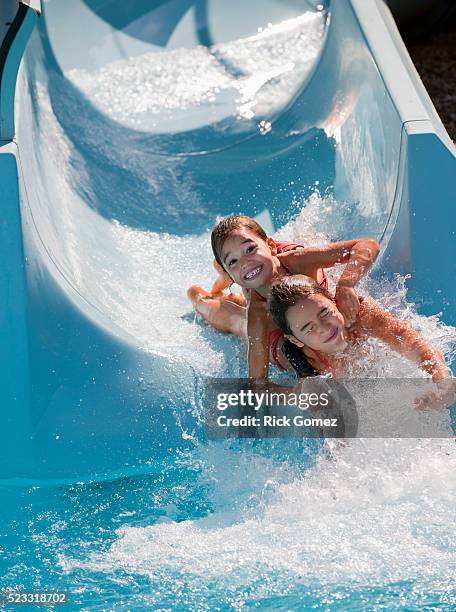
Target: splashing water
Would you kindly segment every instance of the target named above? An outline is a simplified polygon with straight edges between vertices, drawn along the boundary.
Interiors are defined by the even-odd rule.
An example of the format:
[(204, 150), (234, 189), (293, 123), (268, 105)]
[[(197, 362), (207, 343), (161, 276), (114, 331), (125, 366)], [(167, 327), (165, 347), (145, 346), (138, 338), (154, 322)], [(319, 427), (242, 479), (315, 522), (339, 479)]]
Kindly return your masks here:
[(72, 69), (66, 75), (101, 111), (126, 126), (157, 133), (187, 130), (233, 116), (238, 119), (238, 129), (242, 129), (242, 121), (276, 113), (285, 105), (299, 88), (314, 62), (321, 46), (324, 30), (324, 14), (307, 12), (298, 17), (265, 28), (254, 36), (208, 47), (179, 48), (144, 54), (140, 56), (114, 62), (95, 72)]
[[(198, 444), (191, 451), (177, 453), (150, 475), (113, 482), (55, 488), (34, 487), (21, 493), (2, 488), (4, 527), (0, 540), (2, 587), (9, 588), (71, 590), (72, 604), (92, 609), (237, 609), (260, 606), (278, 609), (408, 609), (425, 605), (451, 609), (456, 605), (454, 574), (456, 563), (454, 504), (456, 489), (456, 454), (453, 440), (428, 439), (388, 440), (358, 440), (325, 454), (308, 442), (284, 441), (280, 449), (229, 442)], [(50, 249), (62, 255), (55, 261), (68, 279), (111, 322), (126, 332), (140, 347), (172, 357), (183, 356), (202, 374), (240, 375), (245, 372), (244, 348), (238, 340), (221, 336), (194, 318), (184, 290), (195, 281), (208, 288), (213, 280), (208, 234), (186, 237), (137, 229), (92, 211), (78, 193), (69, 169), (79, 161), (55, 118), (45, 93), (41, 92), (43, 130), (55, 136), (44, 144), (42, 167), (48, 169), (60, 198), (57, 227), (67, 236), (63, 246), (56, 231), (45, 229), (46, 214), (35, 220)], [(251, 116), (276, 112), (301, 82), (304, 70), (291, 70), (287, 63), (309, 62), (317, 51), (305, 41), (306, 22), (297, 20), (284, 31), (272, 28), (264, 34), (211, 49), (177, 50), (114, 64), (94, 74), (73, 71), (69, 76), (101, 110), (126, 126), (159, 131), (163, 116), (220, 101), (228, 91), (231, 96), (220, 111), (248, 121)], [(297, 197), (291, 204), (296, 216), (277, 231), (275, 237), (317, 245), (342, 235), (352, 235), (358, 211), (328, 195), (315, 192), (306, 202)], [(455, 356), (456, 332), (433, 317), (421, 317), (407, 300), (404, 277), (390, 281), (364, 280), (360, 287), (396, 315), (409, 321), (452, 362)], [(374, 341), (354, 372), (358, 376), (420, 376), (418, 370)], [(127, 149), (125, 153), (102, 151), (121, 168), (129, 163), (146, 177), (149, 159)], [(175, 101), (168, 94), (177, 70), (185, 70), (192, 82), (183, 81)], [(111, 104), (114, 86), (127, 83), (136, 94)], [(244, 73), (236, 81), (218, 61), (222, 55)], [(103, 235), (103, 241), (92, 240), (77, 228), (96, 227), (92, 236)], [(214, 79), (199, 80), (200, 61)], [(161, 96), (150, 96), (151, 86), (160, 88)]]
[[(452, 440), (357, 440), (335, 454), (332, 461), (320, 457), (312, 468), (305, 470), (294, 461), (288, 463), (247, 451), (241, 453), (227, 443), (202, 446), (163, 467), (158, 476), (89, 486), (76, 486), (63, 492), (41, 492), (43, 510), (30, 519), (28, 526), (40, 563), (48, 566), (46, 585), (71, 585), (72, 601), (99, 610), (103, 605), (165, 607), (210, 610), (219, 606), (237, 610), (245, 606), (314, 607), (345, 609), (349, 606), (372, 609), (381, 604), (401, 608), (438, 603), (449, 608), (456, 603), (453, 577), (456, 559), (454, 513), (456, 453)], [(3, 583), (40, 584), (43, 569), (27, 579), (21, 561), (28, 551), (23, 543)], [(35, 502), (35, 511), (40, 508), (38, 490), (30, 492), (25, 507)]]
[[(375, 586), (411, 581), (418, 590), (441, 586), (442, 579), (450, 585), (450, 566), (455, 563), (454, 527), (448, 531), (456, 486), (455, 478), (449, 476), (455, 467), (456, 456), (452, 443), (441, 443), (392, 441), (366, 445), (358, 440), (333, 463), (320, 462), (311, 473), (293, 479), (280, 467), (250, 458), (248, 476), (235, 486), (226, 487), (217, 513), (198, 520), (168, 521), (145, 527), (124, 527), (117, 531), (118, 538), (107, 552), (92, 554), (87, 561), (62, 561), (65, 568), (145, 576), (157, 587), (161, 577), (169, 572), (190, 588), (190, 594), (206, 593), (214, 583), (226, 603), (239, 603), (248, 593), (252, 603), (264, 598), (290, 594), (299, 585), (303, 592), (318, 586), (328, 593), (350, 585), (354, 592), (368, 585)], [(239, 491), (247, 479), (250, 494), (260, 497), (254, 513), (239, 508)], [(233, 469), (233, 458), (228, 456), (223, 468), (220, 461), (218, 478), (239, 476), (238, 470)], [(150, 601), (158, 605), (166, 596), (166, 591)], [(385, 460), (390, 468), (385, 473)]]
[[(27, 558), (27, 544), (18, 545), (16, 562), (9, 565), (4, 584), (40, 585), (44, 573), (48, 585), (70, 584), (73, 600), (91, 608), (145, 606), (213, 610), (218, 606), (233, 609), (255, 606), (346, 609), (350, 606), (369, 610), (381, 605), (402, 608), (425, 604), (451, 607), (456, 604), (453, 576), (456, 560), (454, 510), (456, 454), (453, 440), (353, 440), (347, 448), (333, 450), (331, 459), (304, 448), (304, 461), (293, 452), (286, 461), (231, 442), (202, 444), (158, 467), (156, 476), (54, 491), (51, 504), (41, 501), (47, 510), (29, 519), (27, 530), (43, 564), (30, 579), (20, 558)], [(163, 351), (185, 350), (203, 371), (220, 346), (217, 334), (207, 333), (207, 327), (192, 320), (182, 331), (176, 321), (190, 309), (183, 294), (176, 298), (175, 286), (168, 287), (164, 279), (174, 274), (176, 286), (185, 286), (196, 278), (209, 286), (212, 276), (208, 236), (181, 238), (134, 230), (115, 222), (112, 232), (119, 250), (130, 255), (129, 273), (120, 279), (112, 270), (98, 268), (97, 283), (103, 293), (100, 300), (116, 295), (109, 304), (110, 315), (146, 344), (160, 316), (159, 325), (175, 324), (168, 344), (156, 335), (153, 340)], [(455, 330), (442, 324), (437, 317), (421, 317), (407, 300), (404, 277), (392, 281), (365, 281), (361, 287), (398, 316), (407, 319), (450, 360), (454, 359)], [(332, 197), (315, 194), (306, 202), (301, 202), (297, 216), (276, 233), (277, 237), (317, 244), (328, 240), (320, 220), (329, 213), (340, 214)], [(377, 343), (361, 364), (358, 376), (418, 375), (412, 366)], [(150, 304), (166, 298), (167, 312), (150, 314)], [(160, 257), (160, 278), (146, 273)], [(50, 495), (37, 489), (32, 496)], [(206, 358), (197, 361), (202, 346)]]

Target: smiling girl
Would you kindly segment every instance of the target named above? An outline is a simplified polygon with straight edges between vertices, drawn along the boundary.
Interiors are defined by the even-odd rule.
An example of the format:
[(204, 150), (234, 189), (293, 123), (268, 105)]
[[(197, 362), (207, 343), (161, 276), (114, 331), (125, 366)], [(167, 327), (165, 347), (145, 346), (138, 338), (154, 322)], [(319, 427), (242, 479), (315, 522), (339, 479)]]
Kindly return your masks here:
[[(442, 355), (424, 340), (407, 322), (396, 319), (392, 314), (384, 310), (371, 298), (360, 298), (360, 307), (354, 323), (348, 328), (334, 298), (328, 291), (309, 277), (302, 275), (296, 275), (280, 279), (271, 288), (269, 300), (269, 311), (275, 323), (284, 333), (285, 338), (296, 347), (318, 373), (330, 373), (335, 377), (340, 377), (348, 374), (350, 363), (363, 354), (363, 342), (370, 337), (376, 337), (394, 350), (416, 364), (423, 370), (430, 375), (435, 383), (442, 383), (435, 390), (417, 400), (417, 407), (449, 407), (454, 401), (454, 382)], [(300, 376), (299, 357), (294, 362), (295, 369)]]
[[(368, 239), (349, 240), (320, 247), (306, 247), (299, 244), (276, 241), (267, 235), (260, 225), (247, 216), (240, 215), (224, 218), (214, 227), (211, 237), (212, 248), (215, 259), (214, 265), (219, 275), (210, 293), (195, 284), (186, 292), (196, 309), (212, 326), (221, 331), (232, 333), (248, 339), (248, 358), (249, 378), (257, 380), (267, 380), (269, 360), (281, 369), (288, 369), (290, 364), (282, 349), (284, 343), (283, 332), (272, 320), (268, 312), (267, 301), (272, 283), (285, 276), (300, 273), (310, 277), (323, 287), (327, 287), (327, 280), (324, 270), (338, 264), (347, 264), (335, 290), (335, 300), (348, 326), (354, 322), (359, 309), (359, 300), (353, 288), (370, 268), (378, 255), (379, 247), (376, 241)], [(241, 286), (243, 294), (223, 292), (234, 283)]]

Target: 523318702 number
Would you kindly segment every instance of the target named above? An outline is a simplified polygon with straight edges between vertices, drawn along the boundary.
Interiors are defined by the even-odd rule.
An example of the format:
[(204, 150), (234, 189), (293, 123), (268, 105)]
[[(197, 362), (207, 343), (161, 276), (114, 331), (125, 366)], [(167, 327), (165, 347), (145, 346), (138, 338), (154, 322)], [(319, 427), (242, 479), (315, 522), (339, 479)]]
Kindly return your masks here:
[(52, 606), (65, 605), (69, 603), (68, 592), (30, 592), (8, 591), (0, 591), (0, 607), (7, 606), (27, 606), (31, 604), (35, 606)]

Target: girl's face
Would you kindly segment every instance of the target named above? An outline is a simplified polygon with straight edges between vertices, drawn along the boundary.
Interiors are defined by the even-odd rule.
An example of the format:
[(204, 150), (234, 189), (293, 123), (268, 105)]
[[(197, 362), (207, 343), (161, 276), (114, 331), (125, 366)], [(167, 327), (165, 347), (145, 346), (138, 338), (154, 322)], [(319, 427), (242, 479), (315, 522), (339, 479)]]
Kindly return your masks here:
[(248, 229), (239, 229), (231, 232), (225, 241), (221, 250), (221, 259), (225, 269), (231, 277), (233, 281), (242, 287), (255, 289), (261, 287), (270, 282), (275, 271), (279, 266), (278, 260), (274, 257), (276, 253), (273, 240), (269, 238), (267, 242)]
[(344, 318), (333, 302), (321, 294), (315, 294), (309, 297), (303, 297), (287, 310), (287, 320), (294, 337), (286, 336), (298, 346), (306, 346), (315, 350), (330, 354), (339, 352), (345, 349), (347, 345), (345, 334)]

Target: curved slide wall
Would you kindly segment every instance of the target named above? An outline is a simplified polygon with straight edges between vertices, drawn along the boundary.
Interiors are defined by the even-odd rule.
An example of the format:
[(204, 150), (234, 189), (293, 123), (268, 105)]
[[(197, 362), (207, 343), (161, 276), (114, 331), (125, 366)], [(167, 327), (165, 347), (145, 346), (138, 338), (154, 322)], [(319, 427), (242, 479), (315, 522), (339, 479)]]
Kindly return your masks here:
[[(7, 299), (1, 317), (6, 340), (0, 352), (4, 390), (1, 412), (2, 453), (1, 478), (78, 479), (153, 469), (163, 456), (191, 442), (198, 425), (202, 376), (239, 374), (222, 362), (225, 337), (213, 353), (196, 337), (183, 290), (208, 261), (208, 230), (217, 216), (238, 209), (253, 215), (268, 209), (271, 222), (277, 228), (295, 215), (289, 184), (305, 198), (315, 184), (356, 211), (349, 224), (331, 228), (332, 239), (364, 233), (382, 241), (382, 255), (376, 269), (377, 273), (410, 273), (410, 293), (425, 313), (442, 312), (446, 322), (455, 323), (454, 259), (454, 207), (450, 180), (455, 168), (454, 151), (382, 2), (374, 0), (340, 0), (330, 3), (326, 14), (309, 2), (306, 20), (301, 21), (302, 3), (271, 2), (237, 20), (228, 18), (220, 2), (156, 2), (152, 13), (142, 5), (134, 20), (120, 10), (103, 15), (96, 2), (49, 1), (27, 48), (16, 90), (16, 142), (3, 145), (0, 157), (2, 184), (6, 185), (2, 285)], [(184, 111), (146, 109), (136, 126), (129, 123), (127, 92), (116, 100), (116, 89), (109, 87), (130, 56), (162, 59), (165, 48), (181, 72), (215, 59), (235, 85), (221, 83), (214, 104), (187, 105)], [(273, 67), (256, 76), (254, 67), (265, 52), (255, 37), (258, 26), (267, 27), (285, 44), (292, 34), (273, 28), (285, 22), (315, 51), (310, 57), (294, 56), (292, 68)], [(255, 89), (260, 110), (251, 118), (245, 85)], [(232, 109), (239, 91), (247, 101), (234, 120)], [(235, 38), (252, 40), (241, 49), (228, 46)], [(212, 50), (194, 58), (182, 49)], [(143, 65), (132, 66), (140, 87)], [(261, 106), (260, 94), (269, 87)]]

